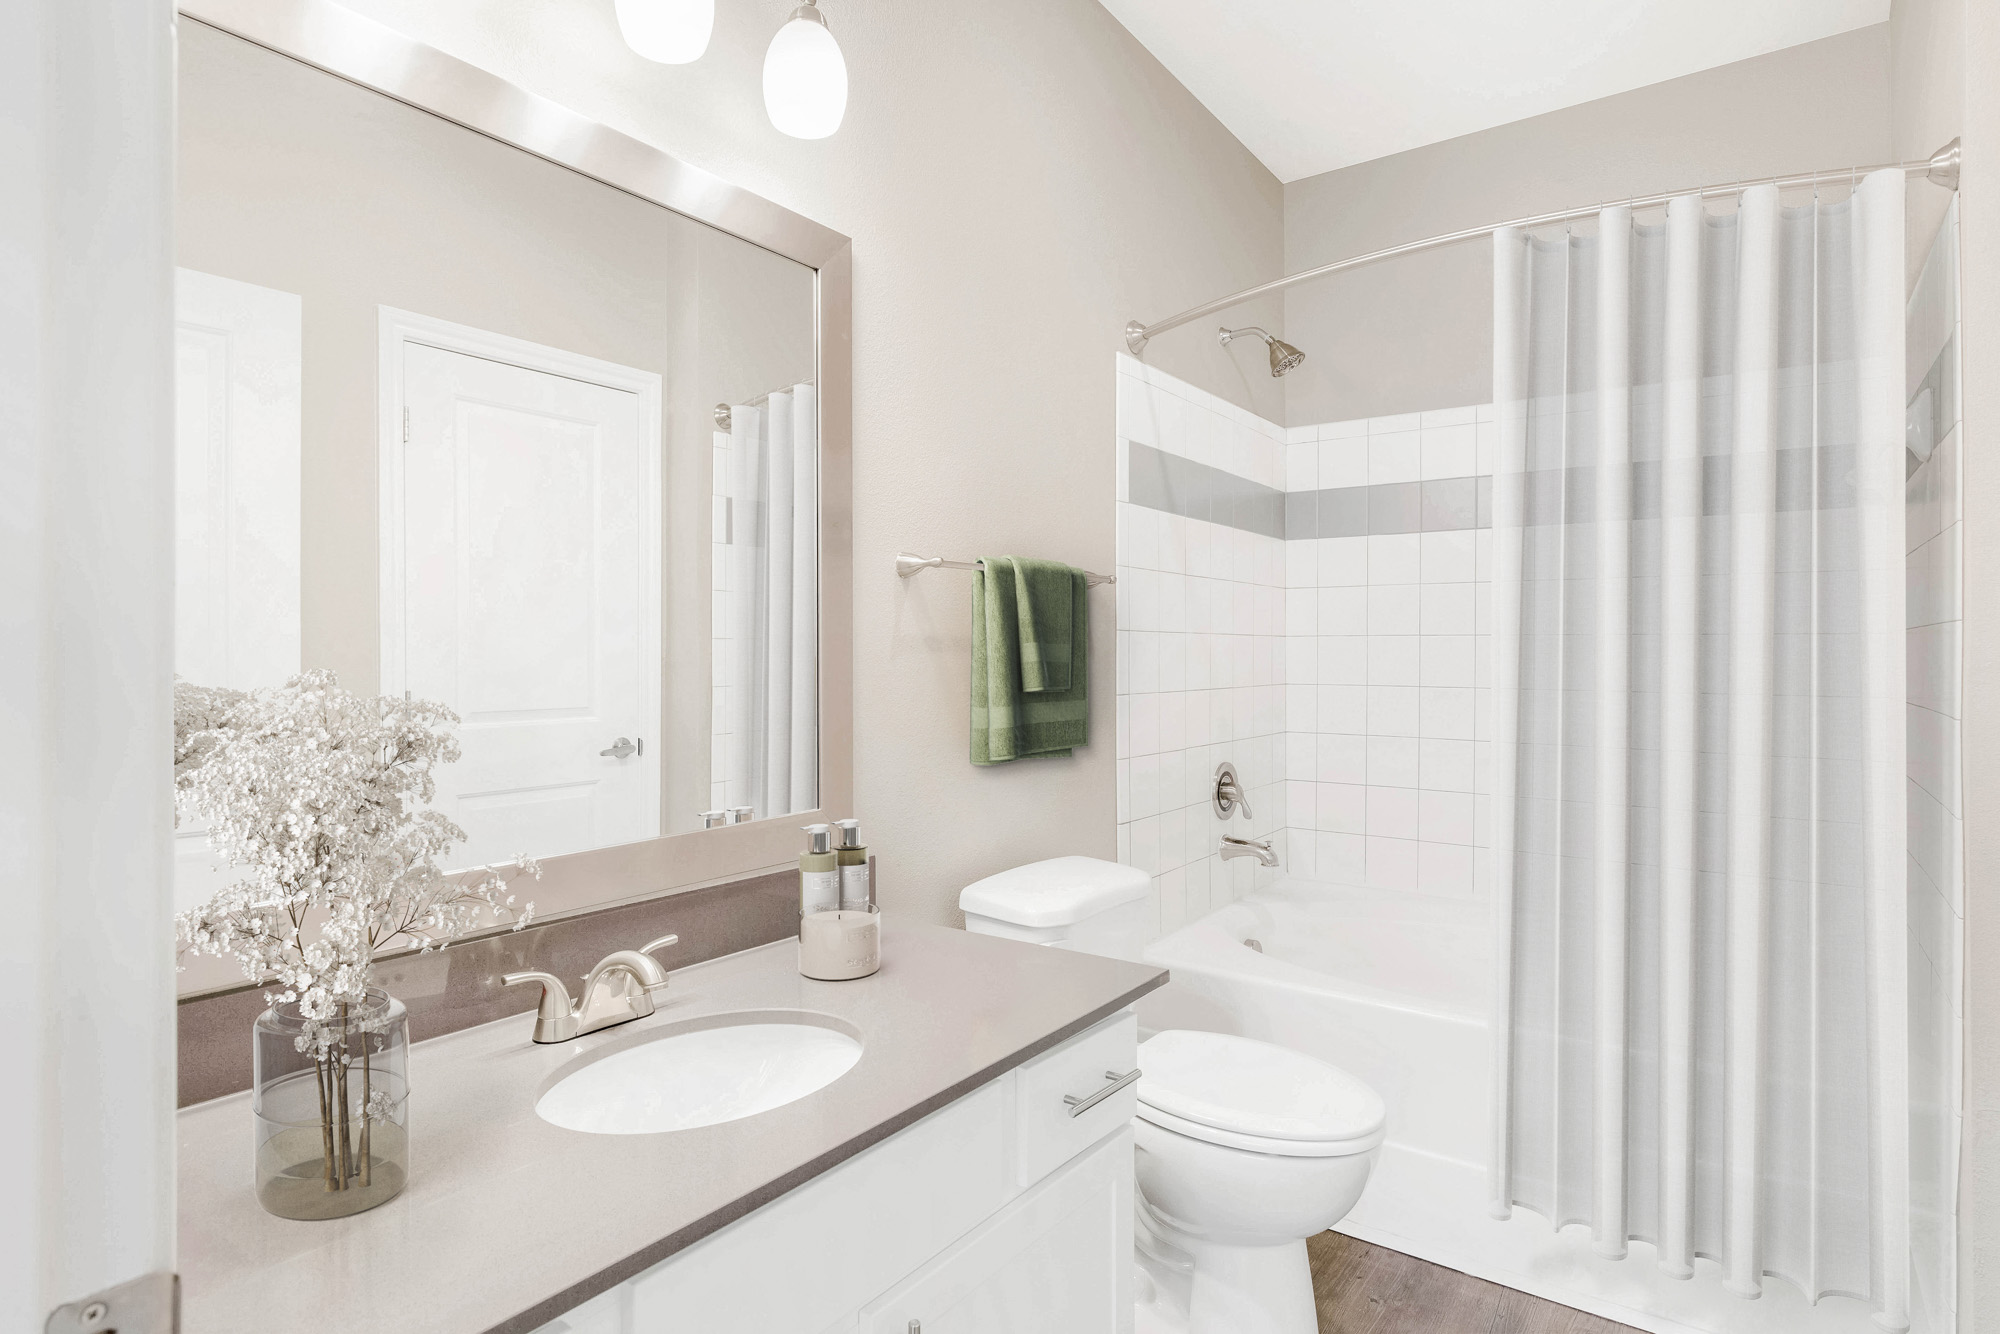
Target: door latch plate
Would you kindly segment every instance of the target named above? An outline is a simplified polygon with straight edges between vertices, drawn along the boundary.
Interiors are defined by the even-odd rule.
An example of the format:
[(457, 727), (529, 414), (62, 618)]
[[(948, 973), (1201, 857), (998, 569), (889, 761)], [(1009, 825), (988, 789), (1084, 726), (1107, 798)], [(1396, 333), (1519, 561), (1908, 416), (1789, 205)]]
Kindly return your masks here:
[(155, 1271), (55, 1309), (45, 1322), (45, 1334), (178, 1334), (180, 1328), (178, 1275), (168, 1271)]

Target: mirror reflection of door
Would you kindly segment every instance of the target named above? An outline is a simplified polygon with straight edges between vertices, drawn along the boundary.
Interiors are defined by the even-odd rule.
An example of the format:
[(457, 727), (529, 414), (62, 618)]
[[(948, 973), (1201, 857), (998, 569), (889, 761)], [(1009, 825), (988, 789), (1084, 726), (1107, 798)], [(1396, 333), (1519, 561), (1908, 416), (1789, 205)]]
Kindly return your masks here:
[[(301, 668), (300, 491), (302, 415), (302, 303), (299, 295), (181, 267), (176, 274), (175, 367), (175, 674), (198, 684), (248, 689), (279, 685)], [(210, 850), (204, 825), (189, 821), (177, 827), (175, 841), (176, 909), (194, 907), (232, 879)]]
[(439, 771), (436, 804), (469, 834), (453, 861), (467, 866), (568, 853), (660, 834), (660, 533), (660, 378), (656, 374), (383, 309), (382, 586), (383, 690), (441, 701), (460, 714), (461, 761)]

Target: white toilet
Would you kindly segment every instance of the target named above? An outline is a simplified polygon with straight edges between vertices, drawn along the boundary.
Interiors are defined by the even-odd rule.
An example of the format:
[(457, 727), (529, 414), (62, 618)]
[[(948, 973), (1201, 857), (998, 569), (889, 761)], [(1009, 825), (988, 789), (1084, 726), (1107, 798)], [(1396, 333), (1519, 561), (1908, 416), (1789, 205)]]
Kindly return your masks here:
[[(1304, 1241), (1343, 1218), (1360, 1196), (1385, 1132), (1385, 1106), (1376, 1091), (1342, 1070), (1284, 1047), (1225, 1034), (1167, 1029), (1140, 1043), (1136, 1143), (1140, 1332), (1184, 1330), (1189, 1334), (1314, 1334), (1318, 1328)], [(1132, 867), (1085, 857), (1064, 857), (1015, 868), (967, 886), (959, 899), (969, 930), (1135, 960), (1149, 937), (1154, 908), (1150, 878)]]

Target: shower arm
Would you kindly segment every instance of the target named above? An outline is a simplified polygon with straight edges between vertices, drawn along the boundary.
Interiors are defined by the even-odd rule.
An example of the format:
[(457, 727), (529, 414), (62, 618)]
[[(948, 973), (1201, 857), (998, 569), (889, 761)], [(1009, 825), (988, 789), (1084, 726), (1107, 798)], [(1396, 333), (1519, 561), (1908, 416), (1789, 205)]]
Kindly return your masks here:
[(1728, 196), (1758, 187), (1796, 188), (1842, 178), (1855, 179), (1882, 170), (1899, 169), (1907, 176), (1919, 176), (1949, 191), (1958, 189), (1961, 155), (1960, 139), (1955, 138), (1925, 159), (1843, 170), (1747, 180), (1693, 190), (1674, 191), (1532, 216), (1446, 233), (1344, 259), (1270, 281), (1203, 304), (1149, 325), (1132, 319), (1125, 327), (1125, 344), (1134, 357), (1141, 355), (1150, 339), (1163, 332), (1308, 281), (1401, 256), (1419, 253), (1487, 236), (1504, 228), (1528, 229), (1593, 218), (1604, 208), (1619, 205), (1636, 209), (1663, 205), (1691, 194), (1704, 199)]

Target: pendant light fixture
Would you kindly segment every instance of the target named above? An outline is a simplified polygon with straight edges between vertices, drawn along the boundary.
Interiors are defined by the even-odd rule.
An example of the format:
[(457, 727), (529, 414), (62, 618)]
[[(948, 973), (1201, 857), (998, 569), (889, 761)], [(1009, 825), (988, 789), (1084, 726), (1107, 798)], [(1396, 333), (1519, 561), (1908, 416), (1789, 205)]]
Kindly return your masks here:
[(693, 62), (704, 54), (712, 32), (714, 16), (714, 0), (615, 0), (616, 15), (624, 40), (638, 54), (655, 62), (678, 65)]
[(840, 127), (847, 101), (848, 83), (844, 58), (815, 0), (804, 0), (774, 37), (768, 49), (763, 67), (763, 87), (767, 112), (775, 128), (788, 135), (807, 140), (829, 137)]

